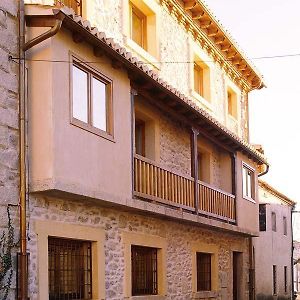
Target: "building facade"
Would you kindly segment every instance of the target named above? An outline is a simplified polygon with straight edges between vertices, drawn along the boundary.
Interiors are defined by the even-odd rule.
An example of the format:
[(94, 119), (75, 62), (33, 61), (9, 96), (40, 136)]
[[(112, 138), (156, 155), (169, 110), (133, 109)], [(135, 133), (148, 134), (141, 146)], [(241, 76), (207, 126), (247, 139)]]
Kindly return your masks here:
[(291, 219), (292, 213), (295, 203), (284, 195), (263, 181), (259, 181), (259, 203), (260, 232), (259, 237), (253, 239), (253, 244), (255, 251), (255, 274), (256, 278), (255, 283), (256, 299), (292, 299), (292, 255), (292, 223)]
[[(248, 92), (263, 87), (263, 79), (201, 1), (154, 0), (110, 1), (39, 1), (27, 0), (25, 10), (26, 34), (24, 46), (26, 74), (24, 78), (26, 110), (26, 129), (24, 133), (28, 176), (26, 227), (27, 231), (28, 271), (28, 293), (31, 299), (249, 299), (254, 298), (254, 258), (250, 239), (259, 233), (258, 174), (262, 174), (269, 165), (262, 154), (249, 144), (248, 123)], [(18, 159), (18, 146), (15, 142), (13, 152)], [(17, 269), (17, 278), (22, 281), (23, 275)], [(17, 193), (18, 183), (12, 182), (13, 186)], [(17, 15), (4, 13), (5, 18)]]

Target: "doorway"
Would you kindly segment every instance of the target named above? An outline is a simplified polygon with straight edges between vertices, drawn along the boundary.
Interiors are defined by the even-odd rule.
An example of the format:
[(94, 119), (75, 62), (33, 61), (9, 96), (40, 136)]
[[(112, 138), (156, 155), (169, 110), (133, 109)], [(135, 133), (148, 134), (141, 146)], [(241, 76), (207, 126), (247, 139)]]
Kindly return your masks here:
[(243, 275), (242, 271), (243, 263), (243, 254), (240, 252), (233, 252), (233, 261), (232, 259), (233, 267), (232, 265), (233, 273), (233, 300), (238, 300), (243, 299), (242, 294), (242, 287)]

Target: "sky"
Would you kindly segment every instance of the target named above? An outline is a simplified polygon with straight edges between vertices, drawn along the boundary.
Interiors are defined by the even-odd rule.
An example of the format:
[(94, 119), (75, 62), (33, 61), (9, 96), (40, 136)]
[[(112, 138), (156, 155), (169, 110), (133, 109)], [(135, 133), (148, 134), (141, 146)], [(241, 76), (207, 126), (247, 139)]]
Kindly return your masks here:
[[(299, 190), (300, 182), (300, 78), (300, 0), (253, 0), (249, 1), (243, 0), (205, 0), (206, 3), (223, 26), (227, 29), (238, 44), (259, 70), (263, 74), (267, 88), (251, 92), (249, 96), (250, 118), (250, 142), (256, 144), (262, 144), (267, 158), (270, 164), (270, 172), (261, 178), (298, 203), (296, 209), (300, 211), (300, 194)], [(294, 238), (300, 241), (300, 213), (294, 213)], [(298, 53), (299, 55), (279, 58), (255, 59), (259, 57), (289, 55)]]

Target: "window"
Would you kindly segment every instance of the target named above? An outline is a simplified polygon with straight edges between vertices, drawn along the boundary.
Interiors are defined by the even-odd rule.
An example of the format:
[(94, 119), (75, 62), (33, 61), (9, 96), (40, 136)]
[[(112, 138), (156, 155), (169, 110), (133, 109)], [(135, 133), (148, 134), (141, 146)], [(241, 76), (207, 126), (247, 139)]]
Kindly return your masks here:
[(78, 15), (82, 15), (82, 0), (55, 0), (55, 5), (60, 6), (67, 6), (73, 9), (76, 14)]
[(195, 92), (196, 92), (203, 97), (203, 71), (202, 67), (195, 63), (194, 64), (194, 88)]
[(235, 92), (232, 89), (228, 88), (227, 91), (227, 100), (228, 114), (231, 116), (235, 118), (237, 118), (237, 96)]
[(147, 50), (147, 18), (145, 14), (140, 10), (132, 4), (130, 4), (131, 22), (131, 27), (130, 25), (131, 33), (130, 31), (131, 37), (131, 39), (141, 47), (146, 50)]
[(275, 265), (273, 265), (273, 295), (277, 295), (277, 266)]
[(196, 252), (197, 268), (197, 291), (210, 291), (211, 289), (211, 254), (207, 253)]
[(92, 265), (91, 246), (91, 242), (67, 239), (48, 237), (48, 262), (49, 270), (48, 268), (49, 284), (49, 300), (80, 299), (92, 299)]
[(259, 204), (259, 227), (260, 231), (266, 231), (266, 205), (264, 204)]
[(202, 181), (203, 182), (210, 183), (210, 177), (211, 161), (211, 157), (209, 152), (202, 149), (200, 150), (199, 148), (198, 153), (198, 180)]
[(155, 248), (139, 246), (133, 246), (132, 244), (131, 249), (132, 271), (132, 295), (158, 295), (158, 286), (157, 253), (157, 249)]
[(193, 86), (193, 90), (196, 94), (196, 97), (198, 94), (198, 98), (200, 96), (205, 99), (205, 100), (210, 101), (210, 73), (209, 68), (198, 56), (194, 56), (194, 64), (193, 75), (194, 79)]
[(284, 215), (283, 220), (283, 229), (284, 235), (287, 235), (287, 219)]
[(255, 192), (254, 187), (254, 170), (250, 167), (244, 164), (243, 165), (243, 197), (246, 198), (254, 200), (254, 196)]
[[(104, 249), (105, 233), (104, 229), (96, 227), (71, 224), (64, 222), (43, 221), (37, 220), (34, 223), (37, 236), (37, 252), (38, 257), (37, 272), (44, 275), (39, 277), (38, 284), (38, 299), (105, 299), (105, 256)], [(48, 270), (44, 269), (48, 261)], [(60, 272), (56, 271), (55, 276), (52, 274), (59, 268)], [(74, 285), (74, 278), (78, 279)]]
[(135, 142), (136, 154), (143, 156), (145, 156), (145, 122), (141, 120), (137, 119), (135, 121)]
[(277, 213), (273, 212), (271, 214), (272, 227), (272, 231), (276, 232), (277, 231), (276, 218), (276, 214)]
[(112, 81), (89, 67), (74, 60), (72, 67), (72, 121), (74, 124), (92, 132), (100, 135), (104, 133), (112, 135)]
[(287, 266), (284, 266), (284, 292), (287, 293), (288, 291), (287, 274), (288, 274), (287, 271)]

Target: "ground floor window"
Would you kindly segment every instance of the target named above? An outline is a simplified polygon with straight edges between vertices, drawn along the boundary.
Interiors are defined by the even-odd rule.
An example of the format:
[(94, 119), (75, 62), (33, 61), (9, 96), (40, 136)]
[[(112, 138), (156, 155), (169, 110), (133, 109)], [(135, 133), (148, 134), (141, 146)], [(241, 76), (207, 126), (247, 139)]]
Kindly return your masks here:
[(86, 299), (92, 299), (92, 265), (91, 242), (87, 241), (50, 237), (48, 239), (48, 265), (49, 287), (49, 300)]
[(139, 246), (131, 245), (132, 279), (132, 296), (139, 295), (154, 295), (158, 294), (158, 283), (157, 252), (157, 248)]
[(211, 255), (212, 254), (208, 253), (197, 252), (196, 254), (197, 274), (197, 291), (210, 291), (211, 289)]

